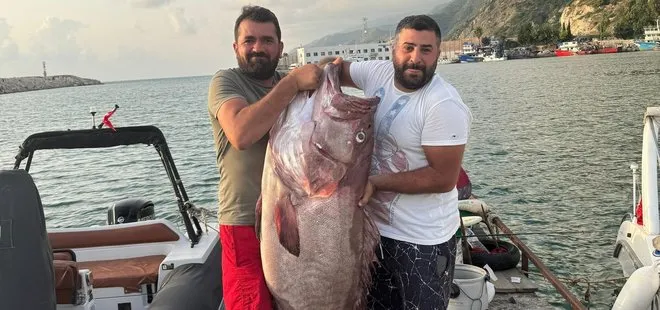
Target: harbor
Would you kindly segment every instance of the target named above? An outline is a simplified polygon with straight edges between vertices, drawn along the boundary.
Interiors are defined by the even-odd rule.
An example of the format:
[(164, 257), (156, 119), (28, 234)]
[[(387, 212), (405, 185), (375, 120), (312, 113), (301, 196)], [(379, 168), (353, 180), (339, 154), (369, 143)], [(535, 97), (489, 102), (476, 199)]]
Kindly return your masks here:
[[(642, 116), (646, 107), (656, 102), (654, 87), (659, 84), (660, 60), (655, 52), (600, 54), (593, 57), (553, 57), (527, 61), (496, 62), (491, 65), (438, 66), (437, 72), (457, 87), (474, 114), (474, 133), (467, 148), (464, 163), (473, 184), (473, 193), (486, 203), (509, 229), (587, 309), (611, 309), (616, 297), (612, 295), (623, 286), (625, 280), (602, 281), (625, 277), (613, 252), (621, 218), (631, 212), (632, 188), (630, 164), (641, 156)], [(0, 154), (5, 154), (0, 166), (4, 169), (12, 169), (18, 145), (30, 134), (39, 131), (91, 128), (90, 106), (101, 113), (109, 111), (117, 101), (121, 107), (111, 119), (116, 128), (146, 124), (158, 126), (166, 138), (187, 192), (197, 207), (216, 209), (217, 178), (215, 174), (213, 144), (204, 125), (196, 121), (207, 115), (203, 103), (209, 76), (124, 82), (85, 87), (63, 88), (0, 96)], [(176, 203), (171, 200), (171, 186), (159, 160), (140, 147), (132, 146), (110, 153), (103, 151), (43, 150), (40, 156), (35, 156), (30, 170), (41, 193), (48, 230), (106, 225), (108, 206), (126, 197), (144, 197), (153, 201), (157, 218), (170, 220), (184, 230)], [(521, 285), (527, 292), (494, 294), (492, 309), (570, 309), (571, 305), (528, 256), (528, 282), (526, 282), (522, 254), (514, 273), (496, 271), (498, 280), (520, 278), (520, 283), (494, 283), (505, 291)], [(541, 72), (549, 79), (562, 80), (562, 96), (535, 77)], [(40, 114), (25, 110), (25, 105), (52, 116), (47, 123)], [(513, 243), (504, 230), (499, 229), (499, 240)], [(174, 116), (184, 121), (171, 122)]]

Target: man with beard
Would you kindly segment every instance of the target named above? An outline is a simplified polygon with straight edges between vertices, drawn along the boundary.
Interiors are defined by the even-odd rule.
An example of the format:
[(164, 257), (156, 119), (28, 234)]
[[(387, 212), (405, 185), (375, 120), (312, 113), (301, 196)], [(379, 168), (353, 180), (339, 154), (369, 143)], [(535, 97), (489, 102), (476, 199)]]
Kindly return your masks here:
[(440, 29), (433, 19), (424, 15), (406, 16), (397, 26), (392, 46), (392, 61), (342, 62), (342, 85), (356, 87), (364, 91), (365, 96), (377, 96), (381, 98), (375, 121), (375, 144), (369, 180), (359, 205), (365, 206), (376, 222), (381, 235), (381, 246), (376, 250), (380, 261), (376, 266), (368, 301), (370, 309), (445, 309), (448, 304), (455, 263), (456, 243), (454, 236), (460, 224), (456, 185), (472, 119), (471, 113), (454, 87), (435, 74), (441, 39)]
[(219, 70), (211, 80), (208, 95), (208, 111), (212, 127), (220, 177), (218, 189), (219, 209), (218, 216), (222, 249), (222, 266), (223, 296), (226, 309), (272, 309), (271, 297), (266, 286), (261, 265), (259, 245), (255, 232), (255, 207), (260, 194), (261, 179), (268, 136), (268, 132), (280, 114), (299, 91), (315, 89), (320, 85), (322, 69), (312, 64), (301, 67), (284, 76), (275, 70), (283, 49), (279, 24), (275, 15), (268, 9), (257, 6), (245, 6), (235, 23), (233, 48), (238, 62), (238, 68)]

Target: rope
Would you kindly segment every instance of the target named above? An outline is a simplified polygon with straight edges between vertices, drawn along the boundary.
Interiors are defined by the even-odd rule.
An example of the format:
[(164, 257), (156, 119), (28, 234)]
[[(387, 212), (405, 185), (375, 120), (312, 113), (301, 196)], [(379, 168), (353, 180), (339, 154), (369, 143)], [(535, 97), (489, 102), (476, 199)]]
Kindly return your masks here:
[[(585, 301), (589, 304), (591, 303), (591, 291), (592, 285), (596, 284), (605, 283), (615, 283), (620, 281), (624, 281), (628, 279), (628, 277), (621, 277), (601, 279), (591, 280), (583, 277), (577, 278), (572, 278), (562, 277), (556, 276), (556, 278), (560, 280), (569, 285), (578, 286), (583, 283), (587, 285), (587, 287), (584, 296)], [(530, 275), (542, 276), (545, 280), (545, 276), (543, 274), (529, 271), (525, 271), (521, 270), (521, 272)]]

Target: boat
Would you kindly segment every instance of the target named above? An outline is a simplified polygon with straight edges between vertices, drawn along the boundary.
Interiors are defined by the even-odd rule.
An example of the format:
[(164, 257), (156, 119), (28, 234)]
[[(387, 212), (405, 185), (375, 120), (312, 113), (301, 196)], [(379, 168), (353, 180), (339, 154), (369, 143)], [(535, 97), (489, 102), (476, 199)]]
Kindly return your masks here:
[(572, 56), (576, 55), (579, 51), (579, 47), (577, 41), (569, 41), (565, 42), (563, 42), (554, 50), (555, 56), (561, 57), (566, 56)]
[(614, 53), (618, 53), (618, 48), (616, 47), (601, 47), (596, 50), (597, 55), (598, 54), (605, 54)]
[[(92, 310), (142, 309), (159, 310), (190, 309), (218, 309), (222, 307), (221, 261), (219, 235), (213, 228), (215, 224), (204, 225), (203, 208), (196, 207), (188, 197), (164, 136), (160, 129), (154, 126), (127, 127), (39, 132), (28, 136), (20, 146), (13, 169), (0, 170), (0, 266), (0, 298), (3, 309), (79, 309)], [(157, 207), (147, 198), (138, 197), (122, 199), (108, 208), (108, 222), (104, 225), (90, 227), (46, 229), (43, 207), (38, 189), (30, 173), (33, 158), (40, 150), (101, 148), (117, 152), (127, 145), (150, 145), (154, 147), (164, 167), (172, 187), (182, 224), (159, 218), (154, 214)]]
[(640, 51), (651, 51), (655, 49), (655, 48), (659, 46), (657, 42), (636, 41), (635, 42), (634, 40), (634, 44), (638, 47)]
[(623, 275), (628, 278), (616, 299), (613, 309), (652, 309), (656, 309), (660, 302), (660, 213), (658, 201), (658, 161), (660, 154), (658, 147), (658, 136), (660, 128), (660, 107), (648, 107), (645, 112), (643, 123), (640, 188), (637, 183), (639, 166), (635, 163), (631, 165), (632, 173), (632, 206), (622, 219), (618, 231), (614, 245), (613, 256), (620, 263)]

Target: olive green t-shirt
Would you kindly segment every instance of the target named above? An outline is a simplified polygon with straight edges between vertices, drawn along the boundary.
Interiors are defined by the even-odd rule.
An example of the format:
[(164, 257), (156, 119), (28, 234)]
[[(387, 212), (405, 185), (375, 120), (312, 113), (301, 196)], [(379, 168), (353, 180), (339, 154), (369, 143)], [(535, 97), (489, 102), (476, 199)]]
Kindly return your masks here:
[[(238, 68), (217, 71), (210, 83), (208, 97), (208, 110), (213, 132), (216, 154), (216, 158), (219, 175), (218, 197), (219, 201), (218, 220), (221, 225), (255, 225), (255, 207), (260, 194), (261, 180), (263, 169), (265, 153), (268, 140), (268, 133), (254, 144), (242, 151), (232, 147), (217, 119), (217, 114), (221, 106), (230, 99), (237, 98), (242, 98), (249, 104), (255, 103), (267, 94), (273, 88), (264, 86), (257, 81), (241, 73)], [(279, 81), (283, 75), (276, 71), (275, 81)]]

